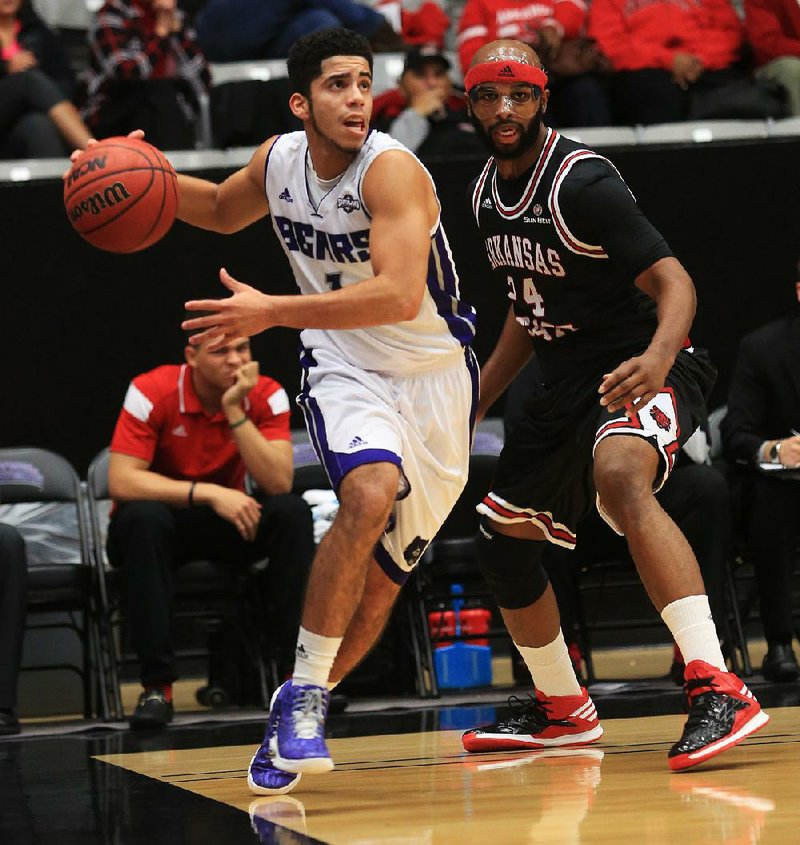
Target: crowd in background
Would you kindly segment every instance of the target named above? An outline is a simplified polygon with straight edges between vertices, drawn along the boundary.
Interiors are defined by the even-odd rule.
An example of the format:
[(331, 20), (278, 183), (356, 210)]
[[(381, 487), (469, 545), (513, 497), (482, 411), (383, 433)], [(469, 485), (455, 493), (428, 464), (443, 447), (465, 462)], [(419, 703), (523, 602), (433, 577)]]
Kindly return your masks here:
[[(689, 120), (778, 118), (800, 114), (800, 8), (789, 0), (744, 0), (740, 8), (728, 0), (699, 0), (689, 4), (672, 0), (543, 0), (303, 0), (88, 0), (84, 31), (63, 26), (63, 13), (50, 0), (0, 0), (0, 156), (7, 158), (59, 157), (89, 134), (104, 136), (143, 127), (152, 141), (165, 149), (194, 148), (201, 104), (215, 92), (208, 62), (281, 59), (299, 35), (330, 26), (346, 26), (367, 36), (375, 52), (405, 53), (425, 45), (441, 54), (446, 71), (456, 55), (463, 75), (479, 45), (498, 38), (513, 38), (534, 45), (548, 71), (552, 93), (547, 120), (554, 128), (657, 124)], [(467, 109), (463, 91), (451, 77), (445, 95), (427, 94), (422, 105), (410, 102), (407, 75), (396, 90), (415, 114), (398, 124), (403, 137), (420, 138), (425, 120), (430, 131)], [(266, 129), (285, 132), (285, 112), (276, 106)], [(222, 136), (221, 143), (257, 143), (257, 137)], [(417, 85), (432, 93), (442, 82), (429, 77)], [(437, 144), (429, 142), (420, 155), (438, 155)], [(375, 125), (386, 130), (387, 113), (378, 113)], [(250, 95), (262, 111), (266, 101), (262, 93)], [(395, 96), (390, 113), (404, 103)], [(66, 50), (62, 37), (68, 33), (72, 42)]]

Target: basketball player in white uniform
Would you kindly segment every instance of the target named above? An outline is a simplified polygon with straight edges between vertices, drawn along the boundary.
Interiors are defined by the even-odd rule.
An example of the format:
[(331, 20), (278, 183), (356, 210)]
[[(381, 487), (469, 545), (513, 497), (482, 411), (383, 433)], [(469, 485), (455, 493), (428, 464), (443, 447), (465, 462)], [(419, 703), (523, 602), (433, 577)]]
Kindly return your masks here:
[(210, 312), (185, 322), (197, 342), (225, 343), (228, 337), (250, 336), (276, 325), (301, 328), (303, 381), (299, 399), (312, 441), (340, 499), (338, 516), (320, 546), (312, 568), (300, 630), (294, 676), (274, 694), (264, 742), (251, 763), (248, 782), (256, 794), (288, 793), (303, 773), (326, 772), (334, 766), (323, 739), (329, 692), (364, 656), (381, 632), (400, 588), (454, 505), (465, 484), (477, 392), (477, 368), (470, 344), (474, 335), (474, 310), (459, 300), (458, 279), (441, 222), (439, 204), (430, 175), (407, 149), (384, 134), (370, 132), (372, 54), (366, 41), (350, 31), (339, 29), (314, 33), (295, 43), (288, 60), (292, 112), (304, 122), (304, 130), (270, 139), (256, 152), (250, 163), (220, 185), (180, 175), (180, 219), (219, 233), (243, 228), (268, 213), (291, 264), (302, 296), (269, 296), (220, 272), (230, 298), (187, 302), (187, 309)]

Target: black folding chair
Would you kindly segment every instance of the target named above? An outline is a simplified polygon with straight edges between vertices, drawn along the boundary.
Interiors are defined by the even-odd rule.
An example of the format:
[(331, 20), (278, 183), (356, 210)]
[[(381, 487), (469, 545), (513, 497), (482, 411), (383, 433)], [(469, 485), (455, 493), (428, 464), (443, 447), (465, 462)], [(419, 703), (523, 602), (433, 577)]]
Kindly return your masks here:
[[(0, 501), (3, 505), (27, 503), (38, 505), (35, 515), (36, 526), (52, 524), (47, 543), (36, 542), (37, 555), (29, 554), (33, 543), (27, 538), (29, 576), (27, 630), (70, 629), (80, 640), (82, 657), (80, 666), (61, 663), (46, 663), (23, 667), (23, 671), (65, 669), (77, 673), (82, 680), (84, 715), (87, 719), (96, 713), (106, 720), (111, 717), (109, 693), (98, 612), (92, 556), (81, 484), (75, 469), (64, 457), (49, 450), (34, 447), (0, 448)], [(75, 523), (77, 536), (63, 537), (65, 518), (58, 519), (58, 505), (69, 510), (69, 523)], [(77, 545), (77, 560), (62, 563), (64, 545)], [(23, 520), (16, 525), (25, 538), (28, 529)], [(66, 621), (53, 620), (53, 613), (66, 615)], [(34, 521), (28, 513), (29, 523)]]
[[(276, 660), (264, 657), (271, 651), (262, 629), (267, 616), (259, 600), (259, 589), (253, 589), (252, 579), (264, 563), (259, 562), (239, 573), (230, 573), (209, 560), (196, 560), (179, 567), (175, 574), (176, 620), (187, 619), (202, 622), (208, 631), (213, 632), (223, 626), (231, 627), (246, 659), (245, 670), (254, 670), (257, 678), (258, 696), (262, 705), (268, 708), (271, 692), (279, 683)], [(124, 717), (120, 691), (120, 664), (134, 663), (136, 658), (120, 649), (115, 631), (125, 623), (123, 578), (120, 572), (109, 565), (106, 553), (106, 534), (111, 506), (108, 484), (109, 449), (103, 449), (93, 460), (88, 471), (87, 488), (93, 552), (98, 583), (98, 593), (104, 627), (110, 648), (111, 684), (114, 690), (113, 705), (118, 719)], [(202, 703), (214, 705), (227, 703), (229, 690), (205, 688)], [(211, 657), (208, 649), (185, 648), (175, 651), (179, 661)]]

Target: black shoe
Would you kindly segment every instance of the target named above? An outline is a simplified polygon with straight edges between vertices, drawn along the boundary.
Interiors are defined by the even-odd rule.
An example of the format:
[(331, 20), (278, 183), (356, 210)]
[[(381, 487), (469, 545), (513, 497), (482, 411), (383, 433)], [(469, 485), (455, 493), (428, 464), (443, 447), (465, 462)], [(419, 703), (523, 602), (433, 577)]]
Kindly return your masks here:
[(734, 746), (766, 724), (769, 718), (747, 687), (736, 675), (723, 671), (700, 660), (694, 660), (687, 664), (685, 675), (685, 691), (689, 701), (689, 713), (680, 740), (674, 744), (668, 754), (668, 766), (675, 772), (697, 765)]
[(0, 735), (12, 735), (20, 733), (21, 729), (20, 723), (12, 710), (0, 710)]
[(762, 665), (762, 673), (765, 679), (777, 682), (789, 682), (797, 680), (800, 673), (800, 669), (792, 648), (791, 644), (772, 643), (768, 646), (768, 650)]
[(163, 691), (156, 689), (151, 689), (143, 692), (140, 696), (135, 710), (129, 719), (130, 727), (135, 730), (141, 729), (145, 730), (162, 728), (173, 720), (174, 710), (172, 702), (168, 701)]

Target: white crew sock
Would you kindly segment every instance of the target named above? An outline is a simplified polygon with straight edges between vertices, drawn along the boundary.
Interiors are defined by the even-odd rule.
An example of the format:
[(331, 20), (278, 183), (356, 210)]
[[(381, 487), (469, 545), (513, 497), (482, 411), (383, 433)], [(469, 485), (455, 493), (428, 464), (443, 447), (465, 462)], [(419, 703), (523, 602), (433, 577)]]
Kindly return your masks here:
[(315, 634), (300, 626), (296, 652), (296, 659), (292, 681), (293, 685), (313, 685), (326, 688), (329, 675), (343, 638), (329, 637)]
[(515, 645), (525, 662), (531, 674), (535, 687), (546, 696), (580, 696), (581, 692), (562, 632), (560, 629), (557, 636), (551, 643), (542, 647), (530, 647)]
[(694, 660), (701, 660), (719, 669), (724, 672), (728, 671), (723, 657), (708, 600), (707, 595), (695, 595), (678, 599), (665, 606), (661, 613), (662, 618), (669, 629), (682, 654), (687, 665)]

